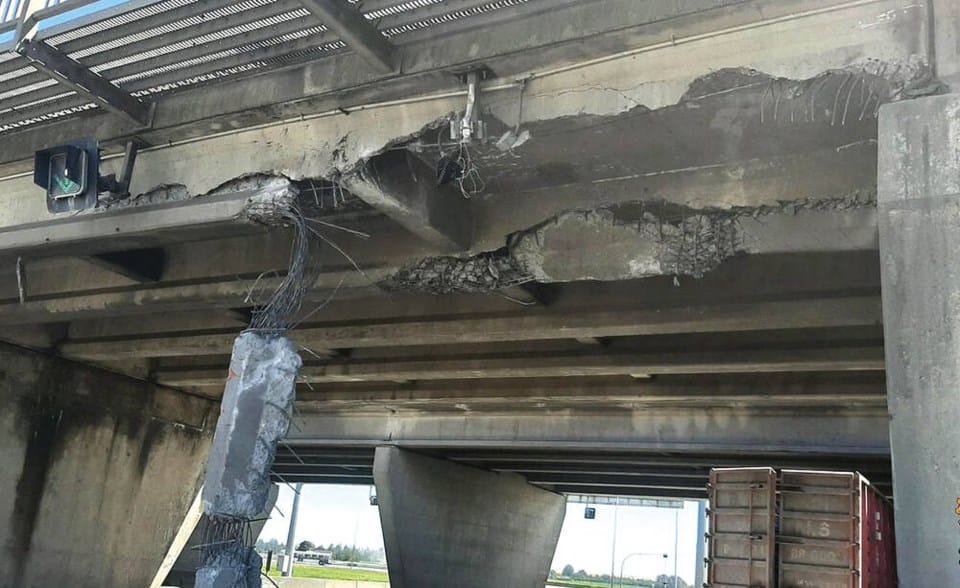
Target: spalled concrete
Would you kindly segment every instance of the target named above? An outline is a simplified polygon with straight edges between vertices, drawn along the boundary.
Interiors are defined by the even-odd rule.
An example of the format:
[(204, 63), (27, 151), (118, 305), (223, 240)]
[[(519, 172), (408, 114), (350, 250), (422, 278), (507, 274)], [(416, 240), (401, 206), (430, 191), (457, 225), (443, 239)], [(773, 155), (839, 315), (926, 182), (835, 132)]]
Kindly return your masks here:
[(487, 588), (494, 586), (517, 588), (541, 588), (546, 581), (565, 513), (565, 497), (530, 485), (518, 476), (494, 473), (423, 456), (392, 447), (379, 447), (376, 451), (374, 470), (391, 585), (395, 588)]
[(565, 212), (538, 225), (509, 236), (507, 247), (473, 256), (428, 258), (403, 268), (380, 283), (390, 291), (420, 291), (436, 293), (493, 291), (526, 282), (616, 281), (666, 275), (702, 277), (734, 255), (790, 252), (876, 250), (876, 213), (874, 195), (868, 192), (840, 198), (786, 202), (773, 206), (699, 210), (662, 202), (632, 202), (610, 207)]
[(208, 465), (203, 497), (204, 512), (210, 516), (219, 515), (251, 520), (264, 510), (270, 491), (269, 473), (278, 441), (287, 434), (292, 414), (296, 376), (302, 362), (291, 341), (285, 338), (246, 332), (238, 337), (235, 343), (215, 438)]
[(4, 472), (0, 485), (0, 585), (4, 588), (148, 586), (199, 488), (212, 433), (214, 403), (111, 373), (8, 346), (0, 346), (0, 471)]
[(879, 182), (881, 264), (890, 430), (893, 466), (898, 568), (901, 587), (960, 586), (958, 554), (960, 547), (960, 464), (958, 460), (960, 409), (960, 343), (955, 335), (960, 329), (960, 259), (957, 255), (960, 226), (960, 95), (952, 94), (888, 106), (881, 112)]
[[(183, 545), (182, 549), (169, 570), (161, 585), (165, 587), (192, 588), (196, 585), (196, 572), (202, 565), (202, 560), (204, 532), (209, 519), (201, 516), (193, 531)], [(262, 529), (272, 513), (279, 491), (278, 485), (273, 485), (269, 494), (265, 508), (250, 525), (252, 537), (258, 538)]]

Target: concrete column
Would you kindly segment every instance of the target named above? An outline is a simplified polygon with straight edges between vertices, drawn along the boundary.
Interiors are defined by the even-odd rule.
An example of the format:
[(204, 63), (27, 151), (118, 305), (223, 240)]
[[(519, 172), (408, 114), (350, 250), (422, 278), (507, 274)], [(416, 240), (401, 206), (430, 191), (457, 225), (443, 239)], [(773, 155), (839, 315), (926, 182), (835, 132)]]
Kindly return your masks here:
[(97, 587), (150, 586), (199, 490), (216, 411), (212, 402), (98, 369), (0, 343), (0, 572), (0, 588), (24, 588), (46, 586)]
[(960, 93), (907, 101), (883, 107), (880, 117), (878, 198), (888, 397), (893, 465), (898, 563), (902, 587), (960, 586), (960, 526), (957, 508), (960, 495), (960, 280)]
[(542, 588), (548, 576), (566, 509), (565, 497), (530, 485), (519, 476), (489, 472), (419, 455), (393, 447), (381, 447), (376, 450), (374, 473), (391, 584), (391, 588), (489, 588), (493, 586), (516, 588)]

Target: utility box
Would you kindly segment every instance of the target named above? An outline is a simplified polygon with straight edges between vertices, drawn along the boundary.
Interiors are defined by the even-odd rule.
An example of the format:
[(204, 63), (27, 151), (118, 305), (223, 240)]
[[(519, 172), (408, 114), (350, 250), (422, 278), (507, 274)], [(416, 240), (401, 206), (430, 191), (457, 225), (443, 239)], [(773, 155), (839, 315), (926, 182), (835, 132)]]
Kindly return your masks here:
[(895, 541), (892, 505), (859, 473), (789, 470), (778, 473), (769, 468), (712, 469), (710, 492), (710, 555), (708, 561), (708, 586), (720, 588), (744, 587), (757, 588), (894, 588), (897, 584)]

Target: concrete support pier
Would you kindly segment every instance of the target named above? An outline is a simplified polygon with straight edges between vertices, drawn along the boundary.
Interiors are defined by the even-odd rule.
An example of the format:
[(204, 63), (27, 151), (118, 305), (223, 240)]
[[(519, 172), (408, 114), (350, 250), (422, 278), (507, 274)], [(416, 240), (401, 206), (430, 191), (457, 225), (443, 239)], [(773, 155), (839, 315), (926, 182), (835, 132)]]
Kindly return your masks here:
[(878, 196), (888, 398), (890, 414), (899, 576), (901, 587), (960, 586), (960, 509), (960, 308), (960, 94), (950, 94), (885, 105), (880, 114)]
[(565, 514), (566, 502), (563, 496), (532, 486), (518, 476), (490, 472), (420, 455), (393, 447), (381, 447), (376, 450), (374, 473), (392, 588), (487, 588), (494, 586), (517, 588), (542, 588), (547, 578)]
[(35, 588), (61, 586), (75, 588), (149, 587), (154, 579), (199, 490), (216, 414), (216, 403), (110, 372), (0, 343), (0, 572), (0, 588)]

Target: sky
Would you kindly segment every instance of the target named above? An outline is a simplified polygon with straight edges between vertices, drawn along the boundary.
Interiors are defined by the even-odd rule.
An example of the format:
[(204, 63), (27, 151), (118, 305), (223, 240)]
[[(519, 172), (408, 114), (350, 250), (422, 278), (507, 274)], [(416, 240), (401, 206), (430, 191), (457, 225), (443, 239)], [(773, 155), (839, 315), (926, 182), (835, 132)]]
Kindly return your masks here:
[[(596, 519), (584, 519), (585, 504), (569, 503), (552, 568), (559, 571), (567, 564), (594, 574), (609, 574), (613, 563), (614, 575), (618, 576), (625, 557), (632, 553), (644, 554), (631, 556), (625, 563), (624, 575), (653, 578), (660, 574), (673, 575), (675, 513), (678, 513), (678, 575), (689, 584), (693, 584), (697, 527), (697, 502), (686, 502), (683, 509), (595, 505)], [(342, 544), (377, 549), (383, 547), (378, 508), (370, 505), (371, 487), (364, 486), (305, 485), (302, 493), (295, 543), (307, 540), (319, 545)], [(261, 534), (261, 539), (286, 541), (293, 496), (291, 487), (281, 484), (277, 505)], [(614, 512), (617, 518), (616, 553), (613, 557)]]

